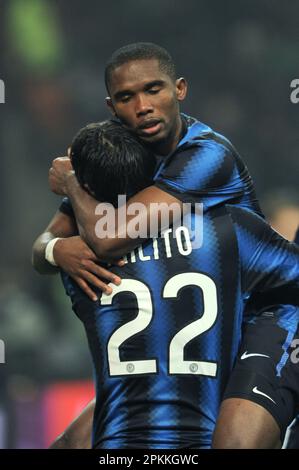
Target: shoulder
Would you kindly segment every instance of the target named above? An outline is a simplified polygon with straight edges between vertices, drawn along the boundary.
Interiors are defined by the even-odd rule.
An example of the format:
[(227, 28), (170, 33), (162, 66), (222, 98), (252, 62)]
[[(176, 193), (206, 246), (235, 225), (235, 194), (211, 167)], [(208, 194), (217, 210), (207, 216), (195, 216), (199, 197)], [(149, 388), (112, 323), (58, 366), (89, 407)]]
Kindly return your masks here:
[(183, 137), (180, 141), (178, 145), (176, 151), (183, 147), (208, 145), (221, 146), (231, 151), (232, 152), (236, 152), (236, 150), (229, 139), (223, 135), (213, 129), (208, 125), (188, 115), (182, 114), (182, 118), (184, 122), (186, 127), (186, 131)]
[(266, 222), (264, 218), (251, 210), (246, 208), (234, 205), (227, 204), (227, 210), (231, 217), (234, 222), (238, 225), (245, 230), (254, 234), (257, 229), (262, 230), (266, 229), (272, 231), (270, 225)]
[(235, 166), (240, 170), (244, 165), (236, 150), (230, 141), (223, 135), (215, 131), (209, 126), (189, 116), (183, 115), (185, 126), (187, 123), (187, 129), (184, 136), (180, 141), (174, 152), (168, 156), (164, 162), (165, 167), (176, 160), (178, 156), (181, 160), (192, 158), (193, 162), (200, 159), (201, 165), (206, 156), (208, 161), (207, 163), (212, 166), (213, 162), (219, 164), (224, 161), (231, 166)]
[(273, 229), (267, 221), (261, 216), (248, 209), (237, 206), (227, 205), (227, 209), (231, 216), (237, 231), (245, 242), (258, 241), (262, 243), (266, 243), (270, 246), (275, 246), (280, 249), (296, 254), (298, 257), (299, 251), (299, 247), (294, 243), (289, 242)]

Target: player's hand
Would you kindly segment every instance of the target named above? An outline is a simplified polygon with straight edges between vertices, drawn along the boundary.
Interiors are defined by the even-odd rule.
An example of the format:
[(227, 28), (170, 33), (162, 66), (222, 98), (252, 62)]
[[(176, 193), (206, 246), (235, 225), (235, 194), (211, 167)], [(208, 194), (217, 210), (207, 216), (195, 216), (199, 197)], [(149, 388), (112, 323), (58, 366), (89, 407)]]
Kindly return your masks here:
[(67, 156), (63, 157), (60, 157), (53, 160), (52, 165), (49, 171), (49, 184), (51, 191), (57, 194), (62, 195), (67, 195), (66, 184), (67, 178), (71, 176), (76, 177), (72, 166), (71, 159)]
[[(96, 293), (91, 289), (90, 284), (96, 287), (101, 291), (107, 294), (112, 294), (112, 288), (106, 284), (110, 282), (116, 285), (121, 284), (121, 278), (113, 273), (100, 266), (97, 258), (93, 251), (88, 246), (79, 236), (74, 236), (67, 238), (63, 238), (57, 241), (54, 247), (53, 254), (55, 261), (59, 267), (68, 273), (90, 299), (94, 301), (98, 300)], [(115, 264), (122, 266), (124, 264), (121, 260)]]

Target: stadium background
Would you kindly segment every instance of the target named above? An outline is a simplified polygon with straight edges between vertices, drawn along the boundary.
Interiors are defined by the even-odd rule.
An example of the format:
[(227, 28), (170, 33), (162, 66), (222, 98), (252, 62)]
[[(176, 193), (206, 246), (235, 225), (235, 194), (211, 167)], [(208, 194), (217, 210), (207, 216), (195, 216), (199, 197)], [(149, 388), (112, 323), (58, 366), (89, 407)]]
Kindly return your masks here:
[(59, 205), (59, 198), (48, 191), (47, 172), (53, 158), (63, 154), (76, 130), (88, 122), (101, 120), (109, 116), (104, 104), (105, 92), (103, 74), (105, 61), (116, 48), (134, 41), (153, 41), (167, 48), (176, 62), (179, 76), (185, 76), (189, 84), (189, 95), (182, 109), (209, 124), (230, 138), (245, 160), (254, 178), (260, 199), (282, 188), (294, 194), (298, 191), (299, 148), (298, 125), (299, 106), (290, 102), (290, 81), (299, 77), (298, 62), (299, 37), (298, 30), (299, 4), (290, 0), (282, 1), (253, 0), (240, 2), (216, 0), (151, 0), (115, 0), (108, 2), (93, 0), (0, 0), (0, 37), (1, 41), (0, 78), (5, 81), (6, 103), (0, 105), (1, 125), (0, 191), (2, 204), (1, 244), (0, 337), (5, 342), (6, 364), (0, 364), (0, 448), (43, 448), (84, 405), (92, 394), (91, 366), (85, 338), (80, 324), (71, 311), (57, 277), (41, 277), (31, 269), (30, 259), (33, 240), (45, 227)]

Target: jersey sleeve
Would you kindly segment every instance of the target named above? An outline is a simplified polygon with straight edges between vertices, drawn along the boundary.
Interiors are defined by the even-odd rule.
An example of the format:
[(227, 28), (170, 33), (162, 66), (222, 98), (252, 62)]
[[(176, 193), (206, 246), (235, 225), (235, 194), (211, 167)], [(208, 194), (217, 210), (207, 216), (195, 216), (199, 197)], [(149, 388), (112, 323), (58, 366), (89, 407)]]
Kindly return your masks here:
[(253, 184), (247, 168), (234, 148), (224, 137), (216, 139), (215, 135), (211, 135), (196, 140), (194, 144), (190, 144), (180, 147), (162, 163), (159, 170), (155, 176), (155, 185), (161, 189), (171, 194), (184, 202), (202, 202), (205, 208), (213, 207), (223, 203), (233, 203), (243, 198), (247, 193), (248, 199), (255, 199)]
[(288, 304), (299, 305), (299, 247), (295, 244), (287, 241), (276, 232), (260, 217), (249, 211), (234, 207), (230, 209), (236, 230), (242, 274), (242, 289), (246, 296), (256, 293), (262, 295), (263, 301), (269, 304)]
[(68, 197), (64, 197), (59, 207), (59, 211), (65, 214), (70, 216), (71, 217), (75, 218), (74, 212), (70, 201)]

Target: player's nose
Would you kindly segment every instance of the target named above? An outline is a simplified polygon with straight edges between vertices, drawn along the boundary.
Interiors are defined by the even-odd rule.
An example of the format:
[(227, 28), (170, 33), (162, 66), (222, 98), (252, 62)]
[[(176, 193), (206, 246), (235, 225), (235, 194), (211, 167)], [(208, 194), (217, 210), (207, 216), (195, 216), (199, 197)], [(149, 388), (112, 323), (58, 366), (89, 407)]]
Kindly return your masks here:
[(149, 98), (144, 95), (137, 95), (135, 103), (135, 109), (137, 117), (153, 112), (153, 107), (149, 99)]

